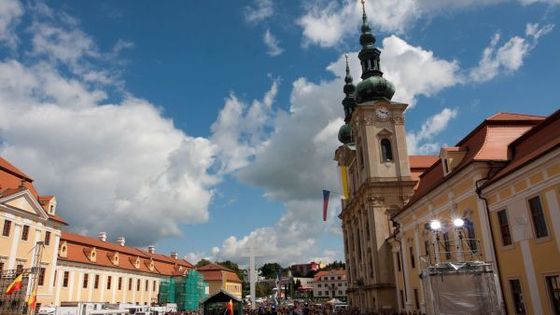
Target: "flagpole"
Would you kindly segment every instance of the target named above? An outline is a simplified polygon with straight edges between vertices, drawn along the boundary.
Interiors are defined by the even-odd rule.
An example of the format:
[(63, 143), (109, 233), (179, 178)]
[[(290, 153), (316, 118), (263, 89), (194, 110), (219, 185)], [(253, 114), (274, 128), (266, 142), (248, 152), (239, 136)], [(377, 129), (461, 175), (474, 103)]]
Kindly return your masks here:
[[(44, 245), (44, 241), (38, 241), (34, 247), (33, 263), (32, 266), (31, 271), (29, 275), (28, 294), (26, 293), (27, 315), (31, 315), (35, 313), (35, 308), (37, 296), (38, 278), (39, 274), (41, 271), (40, 267), (41, 261)], [(35, 300), (31, 308), (29, 302), (32, 298)]]

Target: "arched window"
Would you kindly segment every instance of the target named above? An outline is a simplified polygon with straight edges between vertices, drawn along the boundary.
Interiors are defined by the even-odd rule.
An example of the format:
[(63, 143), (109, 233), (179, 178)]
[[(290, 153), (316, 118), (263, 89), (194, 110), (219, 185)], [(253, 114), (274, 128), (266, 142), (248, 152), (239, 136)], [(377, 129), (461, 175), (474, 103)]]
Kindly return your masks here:
[(386, 139), (382, 139), (380, 143), (381, 144), (381, 148), (382, 156), (383, 161), (392, 161), (393, 159), (392, 149), (390, 140)]
[(470, 249), (472, 253), (477, 253), (478, 249), (476, 237), (474, 224), (472, 220), (468, 218), (464, 220), (464, 225), (466, 232), (467, 241), (469, 245)]

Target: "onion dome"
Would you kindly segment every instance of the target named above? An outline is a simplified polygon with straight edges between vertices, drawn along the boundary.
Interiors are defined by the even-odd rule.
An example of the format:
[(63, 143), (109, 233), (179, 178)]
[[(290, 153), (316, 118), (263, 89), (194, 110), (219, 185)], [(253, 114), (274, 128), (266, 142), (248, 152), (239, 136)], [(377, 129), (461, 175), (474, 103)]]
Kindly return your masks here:
[(344, 144), (348, 144), (353, 142), (352, 135), (352, 128), (350, 124), (349, 123), (345, 123), (339, 130), (338, 136), (338, 140), (342, 143)]
[(344, 79), (345, 83), (343, 90), (345, 94), (345, 98), (343, 99), (342, 104), (344, 108), (345, 115), (344, 122), (349, 122), (351, 118), (352, 113), (356, 107), (356, 103), (354, 95), (356, 88), (353, 83), (353, 79), (351, 75), (350, 76), (350, 71), (348, 61), (348, 54), (345, 55), (346, 61), (346, 74)]
[(383, 99), (391, 100), (395, 92), (395, 87), (391, 82), (383, 78), (383, 73), (380, 69), (380, 50), (374, 46), (376, 40), (374, 35), (372, 34), (371, 29), (367, 20), (367, 16), (365, 12), (365, 0), (362, 0), (363, 12), (360, 42), (362, 48), (358, 56), (361, 62), (362, 69), (361, 82), (357, 84), (356, 97), (357, 103), (362, 103), (368, 101), (379, 99)]
[(352, 114), (356, 106), (356, 102), (354, 98), (354, 93), (356, 88), (353, 84), (353, 79), (350, 72), (348, 61), (348, 55), (345, 55), (346, 61), (346, 74), (344, 79), (345, 83), (343, 90), (345, 94), (345, 98), (343, 99), (342, 104), (344, 108), (345, 118), (344, 117), (345, 124), (340, 128), (338, 136), (339, 141), (344, 144), (348, 144), (353, 142), (352, 135), (352, 128), (349, 122), (350, 122)]

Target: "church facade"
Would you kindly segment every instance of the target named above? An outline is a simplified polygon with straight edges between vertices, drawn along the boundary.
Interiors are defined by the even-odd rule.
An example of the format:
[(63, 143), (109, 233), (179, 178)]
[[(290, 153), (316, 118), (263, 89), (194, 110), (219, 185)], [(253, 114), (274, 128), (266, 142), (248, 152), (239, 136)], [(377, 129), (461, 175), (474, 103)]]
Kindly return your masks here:
[[(417, 311), (428, 314), (434, 298), (428, 298), (420, 275), (430, 267), (449, 263), (480, 262), (500, 280), (489, 284), (488, 291), (495, 295), (494, 301), (501, 313), (520, 314), (560, 314), (560, 211), (557, 206), (560, 202), (560, 111), (547, 117), (534, 115), (498, 113), (487, 118), (454, 146), (441, 148), (439, 155), (410, 155), (407, 149), (404, 113), (408, 105), (391, 100), (396, 88), (382, 76), (380, 56), (364, 10), (360, 39), (361, 49), (358, 55), (362, 69), (361, 81), (354, 86), (347, 60), (343, 104), (345, 124), (340, 128), (338, 137), (341, 143), (334, 156), (341, 174), (343, 194), (341, 215), (345, 257), (348, 276), (348, 302), (363, 312), (378, 311)], [(456, 303), (466, 302), (459, 296)]]

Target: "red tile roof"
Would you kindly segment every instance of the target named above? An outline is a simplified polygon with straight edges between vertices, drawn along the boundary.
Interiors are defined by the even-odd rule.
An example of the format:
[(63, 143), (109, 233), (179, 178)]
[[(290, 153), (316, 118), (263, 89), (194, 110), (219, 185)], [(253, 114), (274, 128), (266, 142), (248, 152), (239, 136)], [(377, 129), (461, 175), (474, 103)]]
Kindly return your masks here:
[(432, 165), (438, 160), (438, 156), (432, 155), (410, 155), (409, 158), (410, 169), (426, 169), (430, 167)]
[(49, 217), (49, 219), (63, 224), (66, 225), (68, 225), (68, 223), (61, 217), (55, 214), (56, 215), (52, 215), (47, 213), (47, 214)]
[(210, 264), (203, 266), (197, 268), (196, 270), (204, 276), (205, 281), (222, 281), (224, 276), (226, 281), (233, 282), (242, 283), (242, 282), (236, 273), (232, 270), (224, 266), (214, 263), (210, 263)]
[(509, 156), (510, 160), (507, 165), (493, 176), (489, 182), (485, 183), (486, 186), (506, 176), (530, 162), (559, 147), (560, 147), (560, 109), (555, 112), (539, 124), (514, 141), (508, 146)]
[(3, 158), (1, 156), (0, 158), (0, 170), (10, 173), (18, 177), (26, 180), (30, 182), (34, 180), (16, 167)]
[[(183, 259), (177, 259), (164, 255), (155, 253), (151, 255), (149, 252), (134, 247), (124, 246), (106, 241), (102, 241), (96, 238), (90, 237), (68, 232), (62, 232), (61, 238), (61, 242), (67, 241), (68, 246), (67, 257), (58, 257), (62, 260), (114, 268), (137, 271), (169, 276), (174, 275), (183, 275), (187, 270), (192, 268), (192, 264)], [(95, 262), (90, 261), (87, 256), (85, 249), (91, 249), (95, 248), (97, 252), (97, 258)], [(109, 256), (119, 252), (119, 264), (115, 265), (110, 261)], [(139, 268), (134, 267), (134, 262), (137, 258), (141, 259)], [(154, 270), (149, 270), (150, 261), (154, 262)]]
[(487, 118), (486, 120), (493, 121), (507, 121), (518, 120), (516, 121), (523, 120), (536, 120), (540, 121), (546, 118), (546, 116), (536, 115), (527, 114), (515, 113), (501, 112), (499, 112)]
[(508, 161), (508, 145), (546, 118), (542, 116), (517, 114), (509, 113), (498, 113), (486, 119), (465, 137), (455, 145), (465, 151), (466, 153), (461, 161), (450, 174), (444, 176), (441, 164), (441, 160), (437, 159), (434, 164), (425, 171), (419, 177), (419, 182), (414, 194), (409, 201), (397, 215), (403, 212), (442, 183), (453, 177), (459, 171), (471, 163), (477, 161)]
[[(39, 196), (33, 184), (32, 185), (33, 179), (14, 166), (6, 160), (0, 157), (0, 196), (5, 197), (21, 191), (23, 189), (28, 189), (37, 200), (42, 207), (50, 200), (54, 197), (50, 195), (43, 196)], [(49, 219), (53, 221), (67, 225), (66, 221), (61, 217), (57, 215), (49, 215)]]
[(198, 271), (221, 270), (225, 271), (234, 272), (232, 269), (226, 267), (219, 264), (214, 263), (210, 263), (208, 264), (197, 268)]
[(439, 157), (430, 155), (410, 155), (409, 158), (409, 163), (411, 172), (411, 176), (412, 180), (417, 182), (415, 189), (417, 189), (418, 183), (419, 183), (420, 175), (426, 171), (432, 165), (439, 159)]
[(333, 270), (327, 270), (319, 271), (319, 272), (315, 274), (314, 278), (315, 280), (319, 280), (321, 277), (328, 276), (341, 276), (344, 280), (346, 277), (346, 270), (344, 269), (335, 269)]

